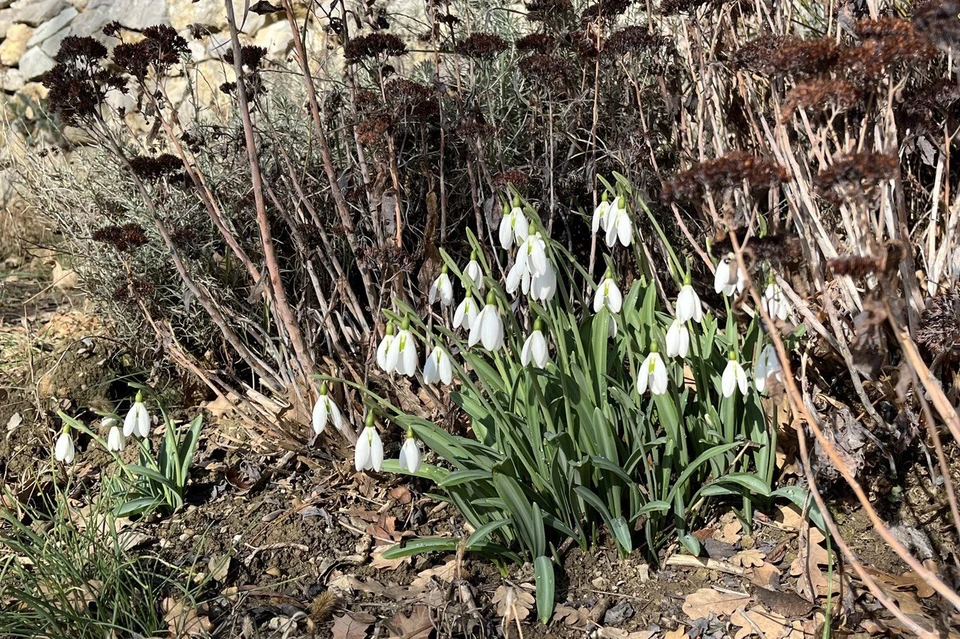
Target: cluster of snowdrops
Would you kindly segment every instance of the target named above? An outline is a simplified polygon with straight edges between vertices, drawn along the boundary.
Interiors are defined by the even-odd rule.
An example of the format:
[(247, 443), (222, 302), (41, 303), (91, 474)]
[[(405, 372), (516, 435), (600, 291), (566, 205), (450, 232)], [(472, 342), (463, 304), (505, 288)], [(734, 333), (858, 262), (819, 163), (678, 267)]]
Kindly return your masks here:
[[(509, 253), (515, 249), (512, 266), (505, 275), (505, 292), (515, 296), (519, 292), (540, 303), (549, 303), (557, 293), (557, 274), (547, 252), (548, 233), (537, 220), (528, 218), (517, 199), (506, 205), (498, 231), (500, 247)], [(480, 346), (493, 354), (504, 347), (503, 306), (495, 290), (486, 290), (484, 269), (475, 250), (461, 274), (463, 294), (452, 315), (452, 327), (466, 332), (468, 349)], [(376, 352), (376, 364), (385, 372), (414, 377), (420, 373), (424, 385), (453, 384), (451, 352), (438, 340), (425, 346), (429, 351), (420, 369), (420, 351), (407, 317), (396, 325), (390, 320)], [(675, 303), (675, 316), (664, 337), (666, 358), (685, 358), (690, 348), (690, 329), (701, 322), (704, 307), (692, 285), (690, 275), (686, 274)], [(592, 232), (610, 247), (632, 245), (634, 234), (633, 222), (622, 194), (610, 201), (605, 191), (592, 217)], [(111, 452), (122, 451), (129, 436), (148, 440), (152, 418), (139, 392), (121, 425), (116, 417), (104, 417), (101, 427), (110, 430), (104, 445)], [(654, 340), (640, 367), (636, 381), (637, 394), (666, 394), (669, 382), (666, 364)], [(371, 410), (355, 446), (355, 469), (381, 471), (385, 451)], [(610, 312), (609, 335), (615, 336), (619, 327), (616, 320), (624, 299), (612, 269), (608, 268), (594, 289), (592, 309), (596, 313), (605, 308)], [(540, 318), (535, 320), (519, 354), (522, 366), (550, 367), (550, 339)], [(347, 421), (330, 395), (327, 383), (322, 383), (312, 415), (314, 433), (321, 434), (331, 422), (339, 431), (347, 427)], [(714, 291), (730, 296), (743, 292), (744, 278), (731, 254), (716, 264)], [(720, 382), (723, 397), (748, 393), (748, 376), (735, 351), (731, 352)], [(773, 346), (767, 343), (755, 360), (754, 375), (756, 390), (763, 392), (771, 378), (780, 377), (781, 369)], [(428, 302), (447, 308), (455, 303), (454, 285), (446, 265), (429, 289)], [(421, 450), (412, 430), (408, 430), (399, 454), (399, 468), (415, 474), (421, 465)], [(792, 310), (777, 286), (770, 282), (762, 298), (770, 316), (785, 320)], [(69, 424), (65, 425), (55, 444), (55, 459), (72, 464), (76, 453)]]

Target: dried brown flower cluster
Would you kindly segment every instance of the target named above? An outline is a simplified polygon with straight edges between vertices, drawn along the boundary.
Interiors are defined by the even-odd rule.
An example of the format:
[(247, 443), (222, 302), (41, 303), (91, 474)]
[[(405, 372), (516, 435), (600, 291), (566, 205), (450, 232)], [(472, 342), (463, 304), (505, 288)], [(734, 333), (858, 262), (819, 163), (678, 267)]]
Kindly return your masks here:
[(611, 34), (604, 45), (603, 54), (617, 55), (638, 54), (659, 50), (666, 42), (661, 36), (649, 33), (646, 28), (638, 26), (628, 26)]
[(664, 0), (661, 4), (661, 10), (664, 16), (676, 15), (685, 13), (689, 14), (702, 7), (706, 7), (709, 11), (715, 9), (723, 5), (723, 0)]
[(632, 0), (598, 0), (597, 2), (585, 8), (581, 16), (581, 23), (585, 25), (600, 19), (605, 19), (609, 20), (618, 16), (624, 13), (630, 5)]
[(107, 52), (105, 47), (94, 38), (69, 36), (62, 41), (54, 68), (41, 76), (40, 81), (49, 90), (48, 105), (51, 111), (59, 115), (66, 124), (82, 126), (87, 120), (100, 118), (100, 108), (109, 90), (126, 91), (126, 84), (124, 80), (107, 70), (101, 63)]
[(143, 227), (135, 223), (129, 223), (121, 225), (113, 225), (101, 228), (93, 232), (92, 237), (94, 241), (113, 245), (118, 251), (125, 252), (130, 252), (146, 244), (148, 240)]
[(516, 169), (511, 169), (494, 176), (493, 181), (493, 186), (503, 186), (512, 185), (516, 187), (524, 186), (530, 182), (530, 178), (527, 173)]
[(897, 117), (898, 127), (935, 136), (941, 136), (944, 118), (957, 116), (955, 105), (960, 98), (960, 88), (955, 81), (947, 79), (938, 79), (927, 85), (918, 87), (912, 91), (903, 93), (903, 99), (897, 109)]
[(527, 12), (526, 18), (531, 21), (550, 21), (561, 17), (565, 14), (572, 12), (573, 7), (570, 0), (530, 0), (524, 4)]
[[(767, 235), (763, 237), (747, 236), (747, 229), (738, 229), (734, 232), (742, 249), (746, 265), (752, 269), (753, 265), (766, 261), (777, 267), (798, 263), (803, 257), (803, 241), (799, 236), (780, 233)], [(729, 233), (720, 233), (713, 239), (713, 255), (720, 256), (733, 252), (733, 248)]]
[(752, 188), (762, 186), (773, 186), (791, 179), (789, 173), (772, 159), (754, 156), (744, 152), (733, 152), (723, 157), (698, 163), (688, 170), (679, 173), (663, 186), (662, 197), (667, 203), (680, 199), (690, 199), (702, 196), (706, 189), (716, 190), (747, 185)]
[(913, 24), (917, 32), (921, 34), (930, 42), (944, 50), (956, 49), (960, 44), (960, 4), (957, 0), (927, 0), (914, 9)]
[(161, 178), (175, 174), (183, 169), (183, 164), (180, 158), (170, 154), (162, 154), (156, 157), (146, 156), (139, 156), (129, 159), (130, 167), (134, 174), (142, 179), (149, 180), (157, 180)]
[(545, 54), (533, 54), (522, 59), (518, 65), (521, 72), (526, 79), (533, 84), (548, 91), (561, 92), (566, 88), (571, 78), (575, 77), (575, 71), (571, 63), (565, 59), (557, 56)]
[(119, 302), (135, 302), (151, 295), (154, 290), (153, 285), (139, 278), (135, 278), (130, 281), (119, 285), (114, 290), (112, 296), (113, 300)]
[(390, 119), (384, 115), (373, 115), (360, 121), (356, 126), (355, 132), (360, 143), (369, 145), (375, 143), (379, 137), (389, 130), (391, 123)]
[(556, 38), (551, 35), (543, 33), (533, 33), (527, 35), (516, 41), (515, 45), (518, 51), (525, 52), (535, 51), (543, 53), (552, 50), (556, 43)]
[(850, 74), (871, 77), (879, 75), (891, 66), (908, 61), (924, 61), (933, 58), (937, 53), (937, 49), (923, 36), (914, 29), (911, 23), (901, 19), (888, 18), (874, 21), (868, 20), (857, 22), (856, 29), (864, 40), (858, 46), (842, 50), (838, 65)]
[(842, 157), (829, 167), (818, 174), (814, 179), (814, 184), (821, 194), (829, 200), (838, 203), (845, 197), (853, 197), (870, 196), (879, 183), (895, 178), (898, 167), (898, 157), (877, 153), (854, 153)]
[(163, 25), (150, 27), (143, 31), (144, 39), (134, 43), (120, 43), (113, 49), (113, 62), (124, 71), (142, 82), (152, 68), (157, 75), (181, 60), (189, 51), (186, 40), (182, 37), (170, 26)]
[[(259, 68), (267, 53), (266, 49), (262, 47), (250, 45), (241, 46), (241, 64), (252, 70)], [(234, 65), (233, 50), (231, 49), (224, 54), (223, 59), (227, 64)]]
[(781, 111), (781, 119), (785, 121), (789, 119), (797, 108), (821, 110), (832, 109), (836, 112), (843, 112), (857, 105), (863, 96), (861, 89), (856, 85), (848, 81), (824, 79), (816, 79), (796, 84), (788, 93)]
[(368, 35), (358, 36), (348, 41), (344, 47), (344, 57), (348, 63), (357, 63), (364, 59), (404, 55), (407, 51), (406, 46), (400, 38), (393, 34), (381, 33), (373, 33)]
[(839, 50), (835, 42), (829, 38), (806, 40), (790, 36), (785, 37), (763, 36), (748, 43), (736, 51), (733, 57), (733, 64), (736, 69), (774, 76), (795, 75), (813, 75), (825, 72), (835, 65), (839, 56)]
[(954, 287), (932, 298), (921, 315), (916, 335), (917, 341), (932, 353), (937, 355), (952, 348), (960, 338), (960, 287)]
[(890, 240), (883, 246), (878, 256), (854, 256), (835, 258), (827, 261), (827, 267), (831, 273), (837, 276), (848, 276), (854, 278), (861, 278), (871, 274), (876, 274), (883, 277), (889, 277), (893, 275), (906, 255), (906, 250), (903, 244), (898, 241)]
[(486, 33), (474, 33), (456, 45), (455, 50), (458, 54), (480, 59), (489, 59), (494, 57), (508, 48), (508, 43), (498, 35)]
[(563, 38), (564, 43), (579, 56), (582, 58), (593, 59), (599, 54), (597, 37), (593, 31), (589, 29), (575, 29), (567, 32)]

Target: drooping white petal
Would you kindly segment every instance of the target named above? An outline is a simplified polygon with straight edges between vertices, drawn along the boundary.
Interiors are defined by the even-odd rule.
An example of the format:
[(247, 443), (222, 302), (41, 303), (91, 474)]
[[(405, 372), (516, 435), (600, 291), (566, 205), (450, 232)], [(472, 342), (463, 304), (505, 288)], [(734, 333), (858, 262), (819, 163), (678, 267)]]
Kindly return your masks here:
[(689, 332), (685, 324), (678, 319), (675, 319), (668, 330), (666, 336), (666, 353), (668, 357), (678, 357), (685, 358), (688, 352), (690, 341)]
[(621, 292), (616, 284), (612, 279), (608, 279), (605, 291), (606, 304), (612, 313), (618, 313), (621, 311), (623, 298)]
[(322, 433), (325, 429), (329, 418), (329, 405), (327, 395), (320, 395), (313, 409), (312, 416), (312, 424), (314, 432), (318, 435)]
[(556, 272), (552, 265), (548, 261), (546, 270), (542, 275), (532, 278), (530, 286), (530, 298), (544, 302), (551, 300), (556, 292), (557, 285)]
[(617, 235), (616, 212), (611, 216), (612, 220), (612, 223), (608, 224), (606, 228), (605, 238), (605, 242), (608, 247), (613, 247), (616, 243), (617, 239)]
[(492, 305), (487, 305), (481, 313), (481, 317), (478, 320), (480, 331), (480, 340), (483, 346), (490, 351), (496, 351), (503, 345), (504, 331), (503, 324), (497, 308)]
[(668, 388), (668, 379), (666, 366), (659, 354), (660, 353), (651, 353), (648, 358), (652, 358), (652, 362), (649, 364), (650, 368), (650, 390), (652, 395), (660, 395), (666, 393)]
[(399, 374), (412, 377), (416, 374), (418, 359), (415, 338), (409, 330), (401, 329), (397, 334), (388, 353), (388, 366), (392, 364), (392, 368)]
[(762, 350), (755, 365), (754, 375), (757, 392), (764, 393), (768, 382), (771, 377), (782, 382), (782, 371), (777, 353), (772, 344), (767, 344)]
[(448, 385), (452, 384), (453, 378), (453, 373), (452, 364), (446, 351), (438, 347), (439, 351), (438, 360), (439, 377), (441, 382)]
[(678, 295), (676, 307), (676, 318), (683, 323), (692, 320), (699, 323), (702, 321), (702, 306), (699, 297), (696, 292), (690, 284), (686, 284), (681, 289)]
[(453, 323), (454, 328), (458, 328), (462, 326), (465, 330), (470, 330), (474, 324), (479, 312), (476, 302), (472, 295), (467, 294), (455, 311)]
[(529, 223), (523, 211), (518, 207), (514, 207), (511, 212), (513, 219), (512, 223), (514, 238), (517, 244), (522, 242), (527, 238), (529, 231)]
[(715, 274), (714, 288), (716, 293), (724, 292), (729, 286), (731, 282), (731, 266), (728, 258), (724, 258), (718, 263)]
[(633, 225), (628, 215), (624, 213), (618, 217), (617, 224), (617, 236), (622, 246), (627, 247), (632, 243), (633, 235)]
[(394, 335), (386, 334), (381, 341), (378, 347), (376, 355), (376, 360), (379, 367), (385, 372), (389, 373), (393, 372), (393, 368), (390, 364), (390, 360), (388, 356), (392, 343), (394, 339)]
[(470, 260), (463, 272), (463, 273), (475, 290), (482, 291), (483, 287), (483, 274), (480, 264), (475, 260)]
[(543, 368), (546, 364), (548, 360), (548, 347), (542, 331), (538, 330), (534, 330), (528, 337), (524, 344), (521, 353), (521, 362), (523, 366), (527, 366), (532, 362), (538, 367)]
[(112, 426), (110, 429), (107, 440), (107, 447), (108, 451), (116, 452), (120, 451), (124, 448), (125, 440), (121, 430), (118, 426)]
[(514, 235), (511, 224), (511, 218), (509, 214), (502, 218), (499, 228), (499, 238), (501, 246), (504, 250), (508, 250), (512, 245)]
[(140, 407), (137, 413), (137, 433), (140, 438), (145, 439), (149, 437), (151, 422), (150, 414), (146, 407), (143, 403), (140, 403)]
[(518, 258), (508, 272), (505, 285), (505, 290), (511, 295), (515, 293), (519, 287), (525, 273), (525, 262)]
[(452, 283), (447, 273), (441, 273), (436, 279), (431, 286), (428, 297), (431, 306), (438, 298), (443, 306), (449, 306), (453, 300), (453, 290)]
[(610, 208), (610, 203), (604, 200), (599, 203), (594, 212), (592, 222), (592, 233), (596, 234), (599, 230)]
[(137, 414), (139, 403), (135, 402), (128, 411), (124, 419), (123, 432), (124, 436), (131, 436), (136, 432), (138, 427), (137, 420)]
[(56, 442), (54, 451), (56, 460), (68, 464), (72, 463), (75, 457), (75, 447), (71, 436), (67, 432), (62, 432), (59, 436)]
[(418, 472), (421, 462), (421, 457), (419, 448), (414, 438), (408, 437), (401, 448), (399, 456), (399, 464), (400, 468), (412, 473)]
[(399, 370), (401, 351), (401, 345), (400, 333), (399, 333), (393, 337), (386, 353), (384, 369), (389, 372), (394, 372), (404, 374)]
[(376, 429), (372, 427), (370, 427), (365, 430), (369, 431), (370, 443), (370, 458), (369, 460), (370, 468), (377, 472), (381, 471), (384, 455), (382, 441)]
[(747, 382), (746, 373), (738, 361), (730, 359), (728, 362), (721, 379), (721, 387), (722, 393), (725, 398), (731, 397), (738, 388), (743, 395), (746, 395), (747, 389)]
[(368, 437), (368, 431), (372, 429), (367, 426), (361, 434), (356, 443), (355, 450), (355, 468), (358, 472), (372, 467), (370, 462), (372, 438)]

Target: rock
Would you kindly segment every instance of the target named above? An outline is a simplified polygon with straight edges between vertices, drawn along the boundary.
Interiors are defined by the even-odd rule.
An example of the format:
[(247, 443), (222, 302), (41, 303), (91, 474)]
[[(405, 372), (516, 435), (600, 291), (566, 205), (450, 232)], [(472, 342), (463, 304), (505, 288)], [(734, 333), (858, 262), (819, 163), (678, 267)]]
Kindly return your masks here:
[(45, 40), (40, 47), (44, 52), (52, 58), (55, 58), (60, 48), (60, 46), (63, 40), (70, 32), (69, 28), (64, 28)]
[(89, 0), (68, 0), (72, 6), (78, 10), (78, 11), (82, 11), (86, 9)]
[(38, 82), (27, 82), (18, 93), (19, 95), (39, 103), (47, 98), (49, 91), (45, 86)]
[(13, 2), (13, 0), (0, 0), (0, 9), (5, 9), (9, 7)]
[[(224, 30), (228, 27), (225, 8), (223, 0), (167, 0), (172, 25), (179, 31), (185, 30), (190, 24), (199, 24), (207, 27), (214, 32)], [(243, 33), (252, 36), (265, 24), (265, 17), (251, 12), (244, 15), (244, 7), (248, 4), (247, 0), (233, 0), (233, 6), (238, 25)]]
[(23, 56), (27, 49), (27, 44), (35, 30), (26, 24), (14, 24), (8, 30), (7, 37), (0, 46), (0, 63), (8, 67), (17, 65), (19, 60)]
[(94, 12), (104, 19), (103, 24), (113, 21), (117, 21), (123, 26), (130, 29), (143, 29), (150, 26), (170, 23), (168, 16), (166, 4), (159, 0), (89, 0), (85, 14)]
[(36, 29), (26, 45), (30, 47), (41, 44), (49, 38), (66, 27), (70, 22), (79, 12), (73, 7), (67, 7), (51, 20), (45, 22)]
[(31, 47), (20, 59), (19, 68), (25, 80), (31, 80), (38, 77), (55, 66), (53, 58), (45, 53), (40, 47)]
[(10, 27), (14, 24), (13, 19), (14, 10), (7, 8), (5, 9), (0, 9), (0, 39), (5, 38)]
[(36, 27), (49, 20), (55, 17), (69, 5), (65, 0), (19, 0), (12, 5), (16, 11), (15, 18), (15, 22), (24, 23), (32, 27)]
[(263, 28), (256, 35), (255, 40), (255, 44), (266, 49), (270, 58), (279, 59), (285, 58), (293, 48), (293, 36), (288, 22), (284, 21), (278, 21)]
[(0, 88), (6, 92), (16, 92), (23, 88), (25, 82), (22, 74), (19, 69), (13, 68), (9, 68), (0, 70)]
[(83, 37), (90, 36), (105, 44), (110, 45), (116, 43), (116, 39), (102, 34), (102, 28), (111, 20), (105, 13), (98, 11), (92, 11), (88, 9), (74, 18), (70, 24), (69, 35)]

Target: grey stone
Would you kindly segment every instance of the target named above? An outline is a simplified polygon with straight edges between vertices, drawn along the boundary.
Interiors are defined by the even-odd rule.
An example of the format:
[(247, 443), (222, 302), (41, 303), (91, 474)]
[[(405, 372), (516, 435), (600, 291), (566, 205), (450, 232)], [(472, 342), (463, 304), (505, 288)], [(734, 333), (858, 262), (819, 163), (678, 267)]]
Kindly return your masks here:
[(105, 22), (116, 21), (128, 29), (141, 29), (160, 24), (170, 24), (166, 3), (162, 0), (90, 0), (85, 13), (96, 12), (105, 17)]
[(12, 5), (16, 11), (14, 21), (27, 24), (33, 27), (37, 27), (43, 23), (54, 18), (62, 11), (69, 6), (66, 0), (19, 0)]
[(13, 0), (0, 0), (0, 9), (4, 9), (8, 8), (12, 3), (13, 5)]
[(40, 47), (35, 46), (29, 49), (20, 59), (19, 64), (19, 68), (24, 80), (31, 80), (38, 77), (55, 66), (53, 58), (45, 53)]
[(70, 32), (69, 28), (64, 28), (48, 38), (44, 40), (40, 47), (46, 54), (53, 58), (55, 58), (60, 48), (60, 46), (64, 38), (68, 36)]
[(8, 30), (13, 23), (14, 10), (7, 8), (5, 8), (0, 10), (0, 39), (5, 38)]
[(79, 12), (74, 7), (69, 6), (59, 13), (56, 17), (41, 24), (34, 32), (27, 44), (30, 47), (41, 44), (49, 37), (64, 29)]
[(0, 71), (0, 88), (6, 92), (15, 92), (23, 88), (25, 82), (22, 74), (19, 69), (13, 68), (9, 68)]
[(74, 18), (70, 24), (69, 35), (84, 37), (91, 36), (105, 44), (112, 44), (116, 42), (116, 38), (108, 37), (102, 33), (102, 29), (111, 19), (103, 13), (98, 11), (92, 11), (88, 9)]

